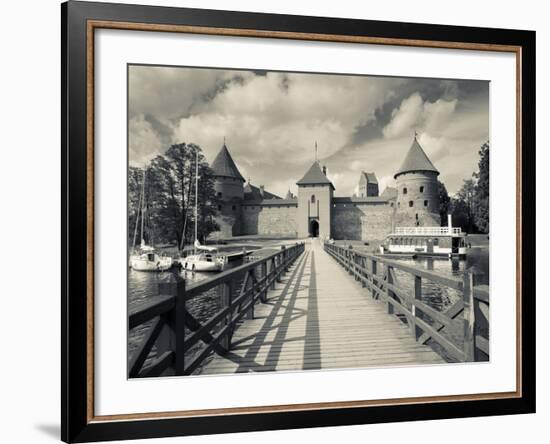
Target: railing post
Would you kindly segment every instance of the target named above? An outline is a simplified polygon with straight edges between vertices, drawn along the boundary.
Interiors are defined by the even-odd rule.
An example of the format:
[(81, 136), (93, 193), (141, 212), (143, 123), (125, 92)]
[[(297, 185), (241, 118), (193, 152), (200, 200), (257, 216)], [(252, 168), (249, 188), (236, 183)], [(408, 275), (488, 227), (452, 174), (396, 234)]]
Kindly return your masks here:
[(270, 287), (271, 291), (275, 289), (275, 285), (276, 265), (276, 259), (274, 256), (270, 261), (270, 268), (269, 273), (271, 282)]
[[(393, 298), (393, 293), (389, 288), (389, 286), (386, 287), (387, 306), (387, 310), (388, 314), (394, 314), (394, 308), (393, 304), (390, 303), (390, 298)], [(393, 275), (393, 267), (390, 265), (386, 265), (387, 277), (387, 282), (390, 286), (394, 284)]]
[(421, 300), (422, 296), (422, 280), (420, 276), (414, 276), (414, 289), (413, 300), (411, 310), (411, 317), (410, 322), (411, 332), (416, 341), (422, 333), (418, 330), (416, 326), (416, 307), (414, 303), (417, 300)]
[(267, 262), (265, 261), (261, 263), (260, 274), (260, 279), (264, 288), (264, 289), (261, 293), (260, 299), (262, 303), (263, 303), (267, 302), (267, 281), (268, 277), (267, 268)]
[(347, 251), (343, 248), (345, 247), (340, 247), (339, 252), (340, 250), (341, 263), (344, 269), (347, 270)]
[[(283, 244), (280, 248), (281, 251), (280, 256), (281, 257), (281, 261), (280, 265), (283, 266), (285, 265), (286, 259), (286, 249), (284, 245)], [(286, 270), (286, 265), (284, 269)]]
[(473, 266), (463, 274), (463, 299), (464, 309), (463, 313), (464, 317), (464, 346), (465, 362), (471, 362), (475, 361), (476, 349), (476, 340), (475, 336), (476, 332), (475, 317), (474, 294), (474, 287), (477, 282), (478, 274), (475, 268)]
[(174, 275), (175, 280), (168, 285), (164, 285), (160, 286), (161, 291), (168, 291), (175, 299), (175, 306), (171, 311), (166, 314), (166, 325), (156, 342), (157, 350), (159, 356), (165, 352), (170, 350), (174, 352), (175, 356), (174, 363), (174, 371), (176, 376), (184, 375), (185, 369), (185, 349), (184, 345), (185, 337), (185, 326), (186, 304), (185, 280), (180, 275)]
[[(254, 319), (255, 294), (254, 295), (255, 290), (254, 277), (254, 269), (250, 269), (247, 273), (249, 273), (252, 275), (249, 277), (250, 287), (250, 295), (249, 300), (251, 305), (247, 313), (245, 313), (244, 318), (249, 320)], [(245, 290), (246, 292), (246, 287)]]
[(233, 314), (231, 309), (233, 292), (233, 281), (231, 278), (230, 280), (222, 284), (220, 289), (221, 291), (221, 305), (228, 310), (228, 312), (223, 322), (223, 328), (228, 325), (230, 325), (226, 335), (220, 340), (220, 345), (224, 350), (229, 351), (231, 347), (231, 340), (233, 327), (232, 326), (232, 318)]
[(361, 279), (360, 279), (362, 287), (366, 287), (366, 283), (365, 282), (368, 278), (368, 269), (367, 271), (368, 265), (368, 258), (364, 257), (361, 261), (361, 269), (360, 274), (361, 272)]
[[(378, 287), (377, 268), (377, 261), (374, 259), (372, 259), (371, 264), (371, 273), (372, 275), (370, 281), (371, 282), (373, 287), (370, 288), (371, 294), (372, 297), (375, 298), (375, 292), (373, 288), (374, 286)], [(376, 279), (376, 284), (375, 282)]]

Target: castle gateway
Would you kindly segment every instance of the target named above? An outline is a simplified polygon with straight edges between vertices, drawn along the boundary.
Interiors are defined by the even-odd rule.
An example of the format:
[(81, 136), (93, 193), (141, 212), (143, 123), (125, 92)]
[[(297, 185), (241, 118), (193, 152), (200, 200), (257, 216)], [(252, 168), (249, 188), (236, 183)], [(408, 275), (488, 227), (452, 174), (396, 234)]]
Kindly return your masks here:
[(242, 177), (225, 143), (211, 165), (215, 176), (215, 189), (219, 200), (217, 222), (220, 228), (216, 236), (223, 237), (254, 235), (303, 238), (313, 237), (381, 242), (395, 227), (440, 226), (439, 206), (438, 171), (415, 138), (400, 168), (395, 172), (396, 188), (387, 187), (380, 196), (375, 173), (361, 172), (358, 184), (358, 194), (350, 197), (334, 197), (335, 188), (328, 176), (326, 168), (315, 161), (301, 179), (297, 180), (298, 195), (294, 196), (289, 191), (284, 198), (271, 193), (262, 186), (256, 187)]

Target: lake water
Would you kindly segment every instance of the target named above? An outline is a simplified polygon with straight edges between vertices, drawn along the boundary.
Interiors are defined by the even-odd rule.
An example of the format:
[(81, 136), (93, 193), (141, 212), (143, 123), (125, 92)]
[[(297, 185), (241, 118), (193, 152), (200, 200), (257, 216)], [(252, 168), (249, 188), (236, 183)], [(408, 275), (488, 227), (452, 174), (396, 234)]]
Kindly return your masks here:
[[(211, 278), (216, 273), (207, 273), (179, 271), (172, 271), (159, 273), (143, 272), (128, 269), (128, 302), (130, 310), (145, 299), (158, 295), (158, 283), (170, 281), (174, 274), (179, 274), (187, 280), (188, 284)], [(433, 259), (402, 259), (398, 261), (413, 266), (433, 271), (443, 275), (460, 276), (467, 270), (474, 266), (478, 272), (482, 273), (480, 283), (488, 284), (489, 274), (489, 260), (488, 247), (471, 248), (467, 260)], [(461, 296), (457, 291), (435, 284), (427, 280), (423, 280), (422, 287), (422, 300), (439, 311), (443, 311), (458, 301)], [(187, 308), (192, 315), (200, 321), (205, 321), (221, 309), (220, 299), (217, 287), (187, 302)], [(128, 344), (129, 357), (136, 350), (150, 326), (149, 322), (129, 331)], [(462, 330), (462, 317), (458, 316), (451, 327), (441, 332), (459, 346), (463, 343)], [(396, 274), (399, 287), (412, 292), (414, 283), (412, 276), (397, 270)], [(448, 361), (453, 359), (442, 351), (437, 344), (429, 344), (443, 354)], [(236, 261), (228, 264), (226, 270), (241, 265), (243, 261)], [(266, 254), (275, 250), (263, 250), (257, 255)], [(153, 350), (148, 361), (155, 358), (155, 350)]]

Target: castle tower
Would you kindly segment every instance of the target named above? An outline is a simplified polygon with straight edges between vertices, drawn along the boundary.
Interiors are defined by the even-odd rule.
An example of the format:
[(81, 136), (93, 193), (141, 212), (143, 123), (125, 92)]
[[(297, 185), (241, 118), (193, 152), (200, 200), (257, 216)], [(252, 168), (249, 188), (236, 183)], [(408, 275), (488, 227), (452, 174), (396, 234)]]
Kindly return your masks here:
[(298, 188), (298, 209), (297, 218), (298, 237), (311, 237), (330, 238), (331, 234), (331, 212), (334, 187), (331, 181), (329, 180), (316, 160), (302, 178), (297, 182)]
[(358, 187), (358, 197), (374, 197), (379, 195), (379, 191), (378, 182), (376, 176), (374, 172), (369, 172), (361, 171)]
[(244, 197), (243, 185), (245, 181), (232, 158), (224, 141), (223, 146), (211, 164), (211, 168), (214, 173), (214, 187), (218, 201), (218, 209), (220, 214), (216, 220), (220, 227), (220, 231), (223, 236), (235, 236), (241, 234), (240, 223), (241, 204)]
[(395, 174), (397, 192), (395, 226), (400, 227), (425, 226), (440, 226), (438, 177), (439, 173), (418, 142), (415, 134), (413, 142), (401, 166)]

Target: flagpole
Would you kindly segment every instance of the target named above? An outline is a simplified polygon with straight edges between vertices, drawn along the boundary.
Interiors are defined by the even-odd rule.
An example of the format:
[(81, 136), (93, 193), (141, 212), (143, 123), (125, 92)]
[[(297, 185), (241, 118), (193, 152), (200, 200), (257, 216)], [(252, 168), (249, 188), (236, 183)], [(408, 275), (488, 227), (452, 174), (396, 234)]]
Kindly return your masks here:
[(317, 141), (315, 141), (315, 160), (317, 163), (318, 158), (317, 160)]

